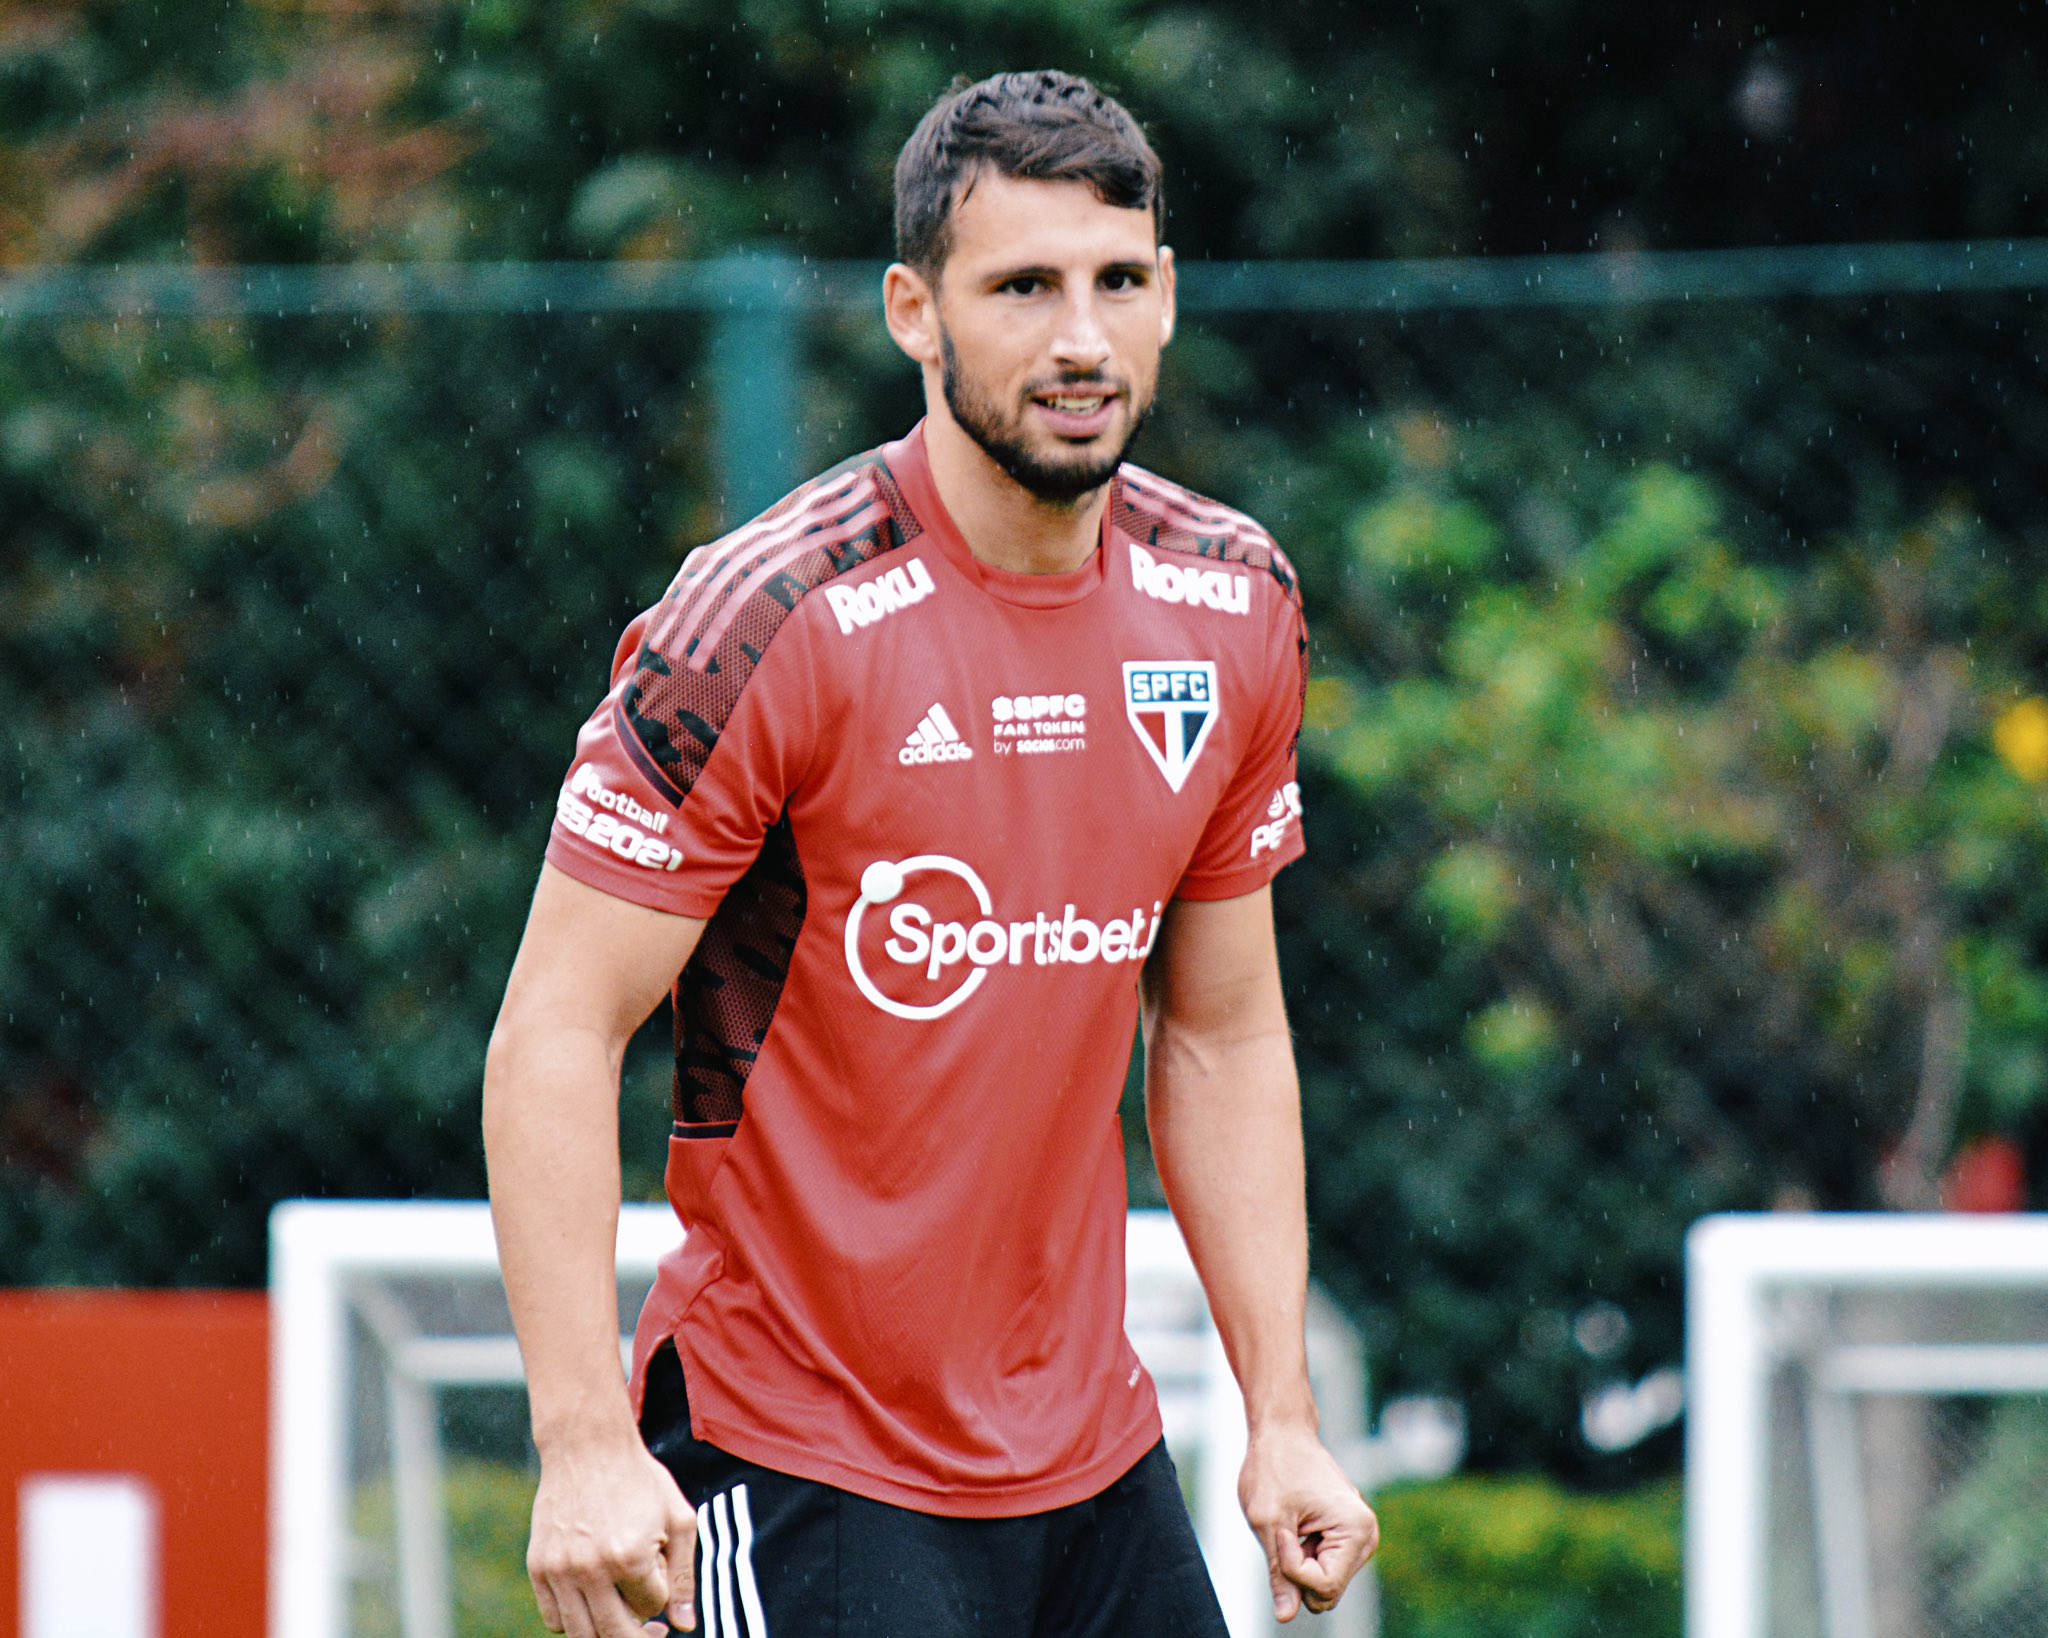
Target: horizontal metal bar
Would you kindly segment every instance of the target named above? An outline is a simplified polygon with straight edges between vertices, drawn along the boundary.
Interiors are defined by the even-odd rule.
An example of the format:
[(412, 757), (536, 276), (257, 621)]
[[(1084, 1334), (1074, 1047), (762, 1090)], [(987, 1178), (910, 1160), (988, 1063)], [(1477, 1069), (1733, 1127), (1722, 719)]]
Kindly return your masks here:
[(2048, 239), (1988, 244), (1875, 244), (1700, 251), (1367, 262), (1258, 262), (1188, 265), (1183, 269), (1184, 306), (1197, 311), (1366, 311), (1645, 304), (1796, 296), (1831, 297), (2030, 288), (2048, 285)]
[(760, 254), (696, 262), (525, 263), (417, 263), (207, 267), (169, 264), (49, 268), (0, 280), (0, 319), (36, 317), (282, 317), (438, 314), (800, 311), (849, 305), (863, 279), (878, 290), (881, 264), (824, 262)]
[(1855, 1290), (1993, 1289), (2018, 1288), (2048, 1289), (2048, 1213), (1977, 1214), (1940, 1212), (1896, 1213), (1874, 1211), (1831, 1213), (1774, 1212), (1718, 1215), (1702, 1219), (1687, 1233), (1689, 1277), (1695, 1284), (1727, 1278), (1750, 1295), (1743, 1300), (1768, 1300), (1783, 1294)]
[[(380, 263), (208, 267), (169, 263), (47, 267), (0, 278), (0, 321), (68, 317), (288, 317), (471, 313), (784, 312), (855, 311), (878, 304), (882, 262), (813, 259), (766, 251), (696, 262), (526, 263)], [(2048, 239), (1975, 244), (1877, 244), (1559, 256), (1356, 261), (1182, 262), (1181, 303), (1189, 313), (1346, 312), (1545, 307), (2027, 289), (2048, 286)]]
[(2028, 1344), (1868, 1344), (1830, 1348), (1815, 1359), (1813, 1375), (1816, 1382), (1824, 1391), (1851, 1394), (1963, 1395), (2048, 1393), (2048, 1342)]
[[(508, 1334), (470, 1336), (393, 1338), (386, 1342), (394, 1368), (416, 1380), (438, 1386), (522, 1385), (525, 1379), (516, 1339)], [(1201, 1336), (1164, 1331), (1137, 1333), (1134, 1344), (1165, 1392), (1165, 1384), (1199, 1376)], [(632, 1339), (621, 1337), (622, 1357), (630, 1366)]]
[[(516, 1339), (509, 1335), (484, 1335), (480, 1336), (417, 1338), (391, 1351), (393, 1368), (410, 1379), (435, 1386), (524, 1386), (525, 1378)], [(622, 1364), (630, 1369), (633, 1339), (623, 1335), (620, 1340)]]

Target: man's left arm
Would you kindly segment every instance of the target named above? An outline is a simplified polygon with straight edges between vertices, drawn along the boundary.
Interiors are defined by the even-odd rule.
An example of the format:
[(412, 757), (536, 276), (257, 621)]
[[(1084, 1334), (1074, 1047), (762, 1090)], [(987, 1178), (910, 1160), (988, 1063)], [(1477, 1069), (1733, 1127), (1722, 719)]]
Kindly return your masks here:
[(1298, 1087), (1281, 994), (1269, 888), (1232, 899), (1174, 901), (1144, 974), (1147, 1109), (1155, 1162), (1204, 1288), (1246, 1405), (1249, 1446), (1239, 1485), (1240, 1502), (1267, 1555), (1277, 1617), (1288, 1622), (1303, 1604), (1315, 1613), (1330, 1609), (1379, 1542), (1373, 1513), (1321, 1442), (1306, 1361), (1307, 1234)]

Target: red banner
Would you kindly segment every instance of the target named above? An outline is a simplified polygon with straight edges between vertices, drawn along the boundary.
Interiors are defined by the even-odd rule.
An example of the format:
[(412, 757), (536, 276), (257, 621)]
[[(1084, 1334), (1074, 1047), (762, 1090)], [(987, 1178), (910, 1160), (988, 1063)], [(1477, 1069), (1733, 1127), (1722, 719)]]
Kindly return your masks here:
[(267, 1303), (262, 1293), (46, 1290), (0, 1292), (0, 1628), (37, 1638), (36, 1625), (68, 1627), (67, 1613), (93, 1601), (106, 1621), (120, 1619), (116, 1605), (155, 1613), (149, 1638), (264, 1638), (269, 1369)]

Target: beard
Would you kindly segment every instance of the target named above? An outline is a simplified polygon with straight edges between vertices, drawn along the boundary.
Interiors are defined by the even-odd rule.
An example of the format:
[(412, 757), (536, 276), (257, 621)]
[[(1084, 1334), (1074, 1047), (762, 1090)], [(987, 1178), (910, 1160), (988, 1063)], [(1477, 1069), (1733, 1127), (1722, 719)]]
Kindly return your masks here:
[[(1070, 507), (1110, 481), (1152, 410), (1152, 396), (1130, 399), (1132, 409), (1124, 437), (1113, 451), (1098, 454), (1074, 447), (1061, 458), (1049, 457), (1028, 443), (1021, 412), (1008, 415), (980, 385), (965, 376), (949, 334), (940, 326), (944, 398), (956, 422), (1006, 475), (1041, 502)], [(1099, 374), (1063, 377), (1059, 381), (1026, 390), (1028, 394), (1064, 387), (1118, 387), (1113, 377)]]

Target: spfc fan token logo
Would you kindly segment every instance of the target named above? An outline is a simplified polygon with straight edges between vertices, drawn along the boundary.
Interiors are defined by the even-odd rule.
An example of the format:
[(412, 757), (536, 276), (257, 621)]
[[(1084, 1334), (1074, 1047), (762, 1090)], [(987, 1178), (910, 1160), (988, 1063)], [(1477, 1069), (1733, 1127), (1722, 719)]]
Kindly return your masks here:
[(1179, 792), (1212, 731), (1220, 711), (1215, 664), (1209, 661), (1128, 661), (1123, 664), (1127, 715), (1138, 737), (1174, 792)]

